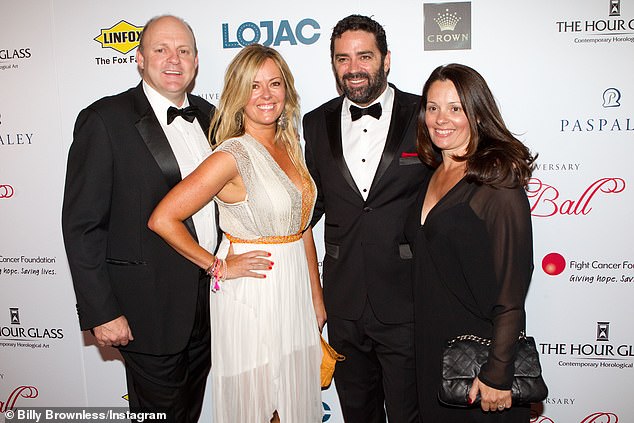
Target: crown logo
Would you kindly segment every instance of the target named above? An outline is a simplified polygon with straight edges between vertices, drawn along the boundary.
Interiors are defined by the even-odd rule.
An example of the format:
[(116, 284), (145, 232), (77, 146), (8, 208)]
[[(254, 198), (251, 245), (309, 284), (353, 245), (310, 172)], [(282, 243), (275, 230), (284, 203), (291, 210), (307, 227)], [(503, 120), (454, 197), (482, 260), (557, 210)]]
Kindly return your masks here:
[(438, 13), (438, 17), (433, 19), (438, 25), (441, 31), (453, 31), (458, 23), (461, 19), (456, 12), (452, 13), (449, 12), (449, 9), (445, 9), (445, 13)]

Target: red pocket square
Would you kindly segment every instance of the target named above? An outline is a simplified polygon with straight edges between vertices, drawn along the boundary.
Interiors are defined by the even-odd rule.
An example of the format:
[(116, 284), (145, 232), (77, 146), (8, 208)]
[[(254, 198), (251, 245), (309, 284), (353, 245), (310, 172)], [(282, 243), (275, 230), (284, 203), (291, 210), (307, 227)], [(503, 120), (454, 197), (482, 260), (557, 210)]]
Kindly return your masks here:
[(415, 152), (402, 152), (401, 157), (403, 158), (412, 157), (416, 157), (419, 155)]

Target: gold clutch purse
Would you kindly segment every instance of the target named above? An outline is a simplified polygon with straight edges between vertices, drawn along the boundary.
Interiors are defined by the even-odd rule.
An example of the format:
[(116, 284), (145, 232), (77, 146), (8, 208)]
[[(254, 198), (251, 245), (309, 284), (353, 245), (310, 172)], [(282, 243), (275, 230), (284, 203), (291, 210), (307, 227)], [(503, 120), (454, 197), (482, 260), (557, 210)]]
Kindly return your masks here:
[(321, 387), (326, 388), (330, 385), (332, 380), (335, 367), (335, 364), (339, 361), (345, 360), (345, 356), (338, 353), (327, 343), (325, 339), (321, 336), (322, 357), (321, 366)]

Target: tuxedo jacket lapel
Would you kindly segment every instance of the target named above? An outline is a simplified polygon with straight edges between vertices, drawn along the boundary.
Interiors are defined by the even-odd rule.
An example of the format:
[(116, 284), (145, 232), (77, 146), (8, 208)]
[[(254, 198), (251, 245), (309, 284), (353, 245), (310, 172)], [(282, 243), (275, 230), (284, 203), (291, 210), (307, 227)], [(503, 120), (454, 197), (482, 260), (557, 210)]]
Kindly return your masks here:
[(395, 92), (394, 100), (391, 119), (385, 146), (371, 186), (369, 196), (379, 183), (381, 178), (394, 159), (404, 138), (404, 133), (410, 124), (410, 120), (417, 115), (412, 113), (412, 105), (404, 104), (398, 90), (393, 87)]
[(135, 125), (140, 135), (157, 164), (160, 168), (170, 188), (176, 185), (182, 179), (179, 167), (175, 156), (154, 112), (141, 89), (136, 98), (140, 118)]
[[(137, 87), (136, 108), (141, 116), (135, 125), (140, 135), (163, 174), (170, 189), (181, 181), (182, 177), (178, 163), (167, 138), (164, 133), (159, 122), (140, 85)], [(190, 233), (197, 239), (196, 233), (193, 221), (190, 217), (184, 221)]]
[(361, 199), (362, 197), (359, 190), (355, 182), (345, 161), (343, 153), (341, 129), (341, 114), (343, 101), (343, 97), (340, 97), (340, 101), (336, 103), (335, 107), (325, 112), (326, 120), (326, 127), (331, 150), (334, 159), (344, 179)]

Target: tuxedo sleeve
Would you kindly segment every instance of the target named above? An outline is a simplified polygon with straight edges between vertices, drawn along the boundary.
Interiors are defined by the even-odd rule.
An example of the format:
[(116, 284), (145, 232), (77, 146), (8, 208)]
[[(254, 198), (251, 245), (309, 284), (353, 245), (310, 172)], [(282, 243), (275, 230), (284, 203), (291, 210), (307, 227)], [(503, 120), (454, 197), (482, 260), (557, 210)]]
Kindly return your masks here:
[(314, 131), (311, 131), (310, 119), (308, 115), (304, 117), (303, 124), (303, 132), (305, 144), (305, 161), (308, 169), (317, 187), (317, 196), (312, 218), (311, 226), (315, 226), (324, 214), (324, 210), (323, 191), (321, 185), (321, 180), (318, 167), (315, 158), (315, 137), (313, 137)]
[(122, 314), (112, 289), (106, 263), (106, 258), (114, 166), (111, 142), (107, 126), (97, 111), (88, 107), (80, 113), (75, 124), (73, 139), (68, 158), (62, 214), (62, 227), (65, 246), (77, 301), (77, 309), (82, 330), (87, 330), (116, 318)]

